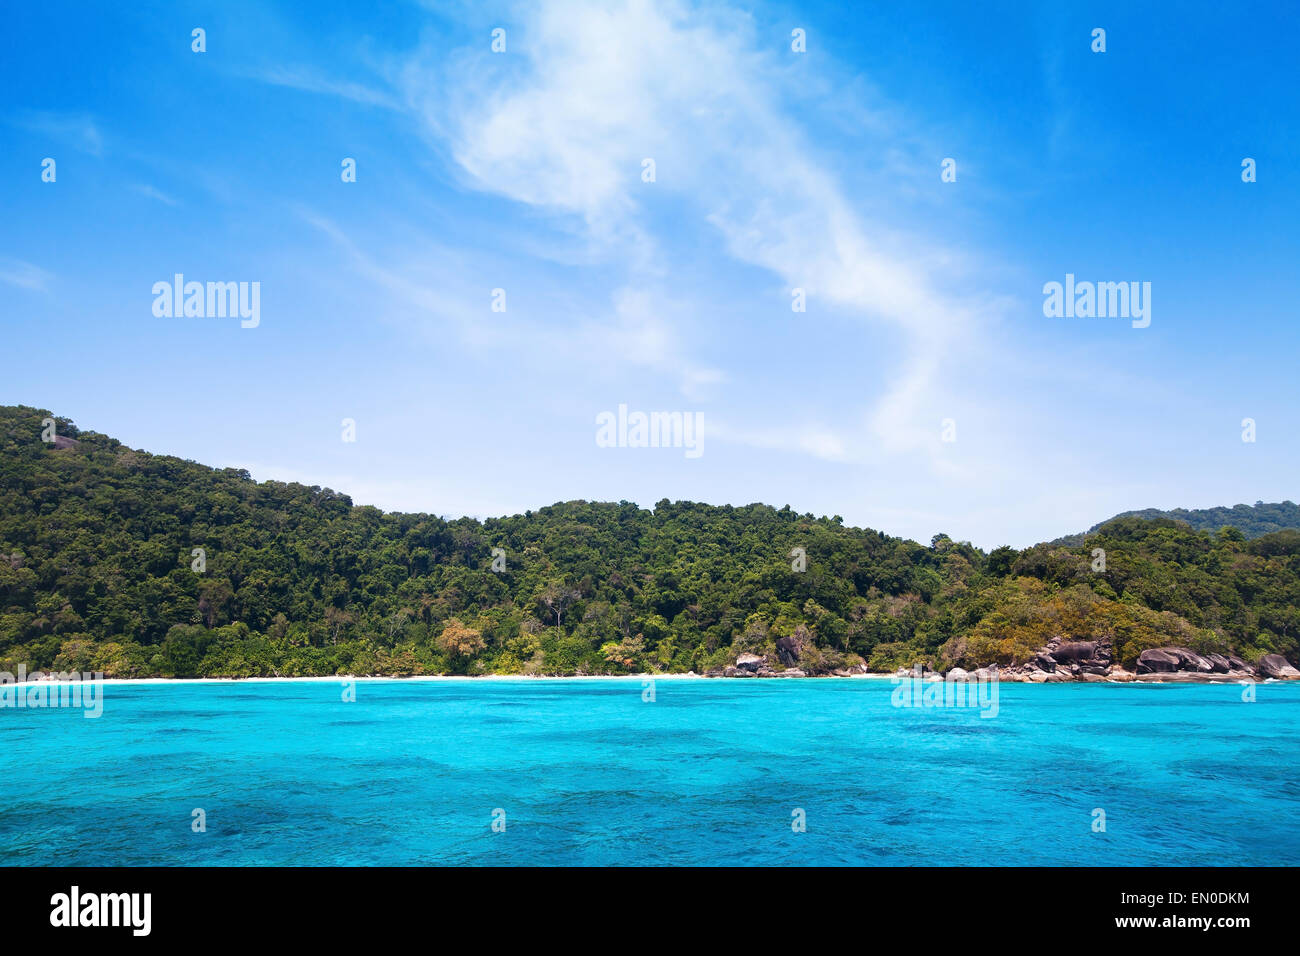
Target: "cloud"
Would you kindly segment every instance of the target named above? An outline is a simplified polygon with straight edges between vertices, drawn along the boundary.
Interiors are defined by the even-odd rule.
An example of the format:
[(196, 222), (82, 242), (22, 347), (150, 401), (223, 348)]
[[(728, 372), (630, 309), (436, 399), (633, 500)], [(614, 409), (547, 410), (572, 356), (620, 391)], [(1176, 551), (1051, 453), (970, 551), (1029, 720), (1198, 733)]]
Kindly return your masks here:
[(275, 66), (240, 70), (239, 75), (268, 84), (317, 94), (340, 97), (356, 103), (396, 110), (400, 105), (396, 99), (386, 92), (357, 82), (335, 79), (306, 66)]
[(104, 147), (103, 137), (93, 117), (87, 114), (69, 114), (45, 111), (28, 111), (18, 116), (14, 122), (22, 128), (62, 141), (85, 153), (99, 158), (103, 153)]
[[(980, 324), (986, 307), (953, 288), (951, 266), (928, 238), (863, 220), (789, 106), (793, 55), (784, 46), (759, 44), (749, 15), (721, 7), (694, 8), (673, 2), (563, 3), (551, 1), (519, 11), (523, 21), (507, 56), (465, 51), (446, 59), (427, 50), (400, 73), (406, 96), (432, 135), (442, 139), (472, 186), (561, 216), (576, 217), (612, 259), (626, 261), (633, 278), (662, 272), (662, 250), (673, 238), (655, 229), (648, 206), (666, 196), (682, 203), (698, 221), (711, 226), (734, 261), (767, 270), (820, 306), (842, 309), (866, 323), (884, 325), (902, 336), (903, 351), (858, 440), (889, 452), (933, 454), (941, 403), (935, 394), (944, 366)], [(649, 187), (640, 180), (643, 158), (656, 160), (656, 182)], [(651, 356), (659, 346), (650, 327), (638, 329)], [(807, 448), (824, 456), (837, 446), (811, 441)]]
[(687, 312), (680, 305), (647, 288), (623, 287), (614, 293), (611, 313), (585, 323), (574, 331), (575, 353), (595, 356), (627, 366), (640, 367), (677, 377), (679, 391), (690, 400), (699, 401), (708, 397), (727, 377), (722, 370), (698, 363), (690, 358), (679, 330), (670, 317)]
[(46, 291), (48, 284), (53, 278), (52, 274), (32, 264), (19, 260), (0, 257), (0, 282), (33, 291)]
[(135, 184), (131, 188), (142, 195), (156, 200), (173, 207), (179, 205), (178, 201), (150, 185), (146, 184)]
[(482, 318), (489, 305), (489, 288), (474, 284), (457, 250), (432, 243), (418, 248), (404, 248), (406, 258), (398, 261), (394, 253), (378, 257), (370, 254), (336, 222), (307, 207), (296, 207), (298, 216), (322, 233), (341, 249), (357, 273), (386, 293), (390, 320), (393, 314), (407, 317), (398, 319), (434, 344), (441, 344), (449, 330), (455, 333), (463, 344), (474, 347), (529, 347), (536, 337), (509, 314), (494, 313), (492, 323), (483, 323)]
[(342, 249), (358, 273), (388, 293), (391, 302), (414, 313), (412, 321), (429, 340), (440, 344), (450, 328), (466, 346), (512, 352), (527, 358), (552, 352), (558, 343), (585, 368), (642, 368), (677, 380), (679, 391), (690, 400), (705, 400), (727, 378), (721, 370), (692, 359), (674, 316), (690, 313), (684, 305), (650, 287), (632, 286), (616, 288), (608, 302), (580, 303), (572, 307), (578, 317), (566, 322), (553, 314), (535, 318), (522, 317), (516, 299), (506, 313), (492, 313), (492, 323), (482, 321), (488, 305), (487, 287), (473, 284), (455, 251), (435, 245), (406, 251), (407, 259), (398, 263), (388, 256), (382, 262), (362, 249), (338, 224), (309, 209), (299, 209), (299, 215)]
[(803, 454), (827, 461), (842, 462), (848, 460), (848, 444), (843, 436), (832, 430), (819, 425), (809, 425), (782, 427), (736, 428), (724, 422), (717, 421), (710, 417), (706, 419), (705, 430), (708, 439), (751, 447), (761, 450)]

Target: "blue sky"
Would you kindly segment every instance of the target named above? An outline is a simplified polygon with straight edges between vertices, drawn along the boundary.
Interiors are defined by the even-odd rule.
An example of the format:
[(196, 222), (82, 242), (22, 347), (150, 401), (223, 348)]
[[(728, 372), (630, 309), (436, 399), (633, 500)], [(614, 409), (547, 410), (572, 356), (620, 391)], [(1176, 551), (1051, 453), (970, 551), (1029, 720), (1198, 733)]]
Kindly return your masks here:
[[(573, 499), (782, 504), (925, 541), (938, 531), (988, 548), (1055, 538), (1132, 507), (1201, 507), (1297, 497), (1300, 150), (1295, 62), (1300, 18), (1289, 4), (1177, 4), (879, 4), (540, 3), (517, 5), (383, 3), (141, 4), (109, 10), (56, 2), (12, 8), (0, 40), (0, 316), (4, 354), (0, 402), (45, 407), (133, 446), (339, 490), (386, 509), (491, 516)], [(1122, 318), (1045, 318), (1042, 287), (1069, 272), (1081, 280), (1151, 282), (1151, 326), (1139, 330)], [(260, 282), (261, 324), (245, 330), (236, 318), (156, 318), (151, 287), (179, 272), (189, 280)], [(618, 408), (703, 414), (704, 450), (598, 447), (595, 416)], [(1242, 158), (1257, 161), (1257, 182), (1241, 182)], [(340, 181), (344, 157), (357, 160), (357, 182)], [(806, 290), (807, 312), (790, 310), (794, 287)], [(56, 159), (56, 182), (41, 181), (43, 158)], [(958, 178), (942, 183), (939, 164), (951, 156)], [(356, 442), (341, 441), (342, 419), (356, 420)], [(206, 52), (191, 51), (193, 28), (206, 30)], [(806, 31), (807, 52), (791, 51), (793, 29)], [(1106, 29), (1106, 52), (1090, 50), (1096, 27)], [(490, 50), (496, 27), (506, 30), (506, 52)], [(506, 290), (506, 312), (490, 309), (495, 288)], [(1257, 441), (1241, 441), (1246, 417), (1256, 420)], [(642, 181), (643, 159), (655, 159), (655, 182)]]

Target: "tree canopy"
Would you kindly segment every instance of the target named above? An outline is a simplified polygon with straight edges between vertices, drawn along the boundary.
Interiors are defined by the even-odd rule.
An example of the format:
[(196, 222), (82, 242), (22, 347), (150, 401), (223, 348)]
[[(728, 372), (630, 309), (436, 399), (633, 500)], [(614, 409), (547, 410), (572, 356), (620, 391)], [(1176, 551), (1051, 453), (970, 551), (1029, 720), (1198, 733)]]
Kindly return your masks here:
[[(1163, 519), (1184, 523), (1193, 529), (1216, 532), (1229, 527), (1237, 530), (1248, 540), (1289, 529), (1300, 529), (1300, 506), (1288, 500), (1274, 503), (1256, 502), (1253, 506), (1238, 504), (1233, 506), (1191, 510), (1180, 508), (1164, 511), (1155, 508), (1121, 513), (1116, 518), (1136, 517), (1150, 520)], [(1098, 531), (1104, 523), (1092, 527), (1089, 533)]]
[[(1203, 531), (1167, 518), (1118, 517), (1075, 541), (984, 551), (939, 533), (927, 545), (770, 505), (722, 506), (663, 500), (648, 510), (631, 503), (572, 501), (487, 521), (379, 511), (326, 488), (251, 479), (250, 474), (139, 451), (59, 419), (57, 443), (42, 440), (44, 410), (0, 406), (0, 669), (96, 670), (112, 676), (292, 676), (349, 674), (555, 674), (706, 670), (721, 667), (743, 650), (773, 654), (777, 640), (794, 635), (802, 649), (799, 666), (815, 674), (862, 661), (878, 671), (921, 662), (976, 666), (1023, 661), (1054, 635), (1081, 641), (1107, 635), (1127, 666), (1145, 648), (1176, 642), (1202, 651), (1231, 650), (1251, 661), (1268, 652), (1295, 656), (1300, 628), (1300, 532)], [(494, 547), (505, 551), (504, 570), (493, 571)], [(1105, 550), (1104, 570), (1095, 570), (1098, 548)]]

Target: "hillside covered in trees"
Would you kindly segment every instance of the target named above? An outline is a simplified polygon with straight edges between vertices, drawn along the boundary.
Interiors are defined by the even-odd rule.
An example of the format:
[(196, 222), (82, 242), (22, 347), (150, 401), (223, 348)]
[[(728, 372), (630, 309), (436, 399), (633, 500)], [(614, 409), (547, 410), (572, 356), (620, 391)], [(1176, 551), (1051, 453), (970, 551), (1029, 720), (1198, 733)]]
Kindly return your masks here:
[(137, 451), (59, 419), (55, 441), (42, 423), (51, 413), (26, 407), (0, 407), (0, 669), (96, 670), (114, 677), (481, 673), (594, 674), (717, 669), (745, 651), (771, 654), (779, 638), (797, 637), (802, 669), (816, 674), (859, 662), (879, 671), (923, 661), (937, 667), (1020, 663), (1051, 638), (1108, 639), (1126, 667), (1145, 649), (1174, 643), (1203, 652), (1235, 652), (1250, 662), (1277, 651), (1295, 660), (1300, 621), (1300, 531), (1281, 531), (1249, 540), (1240, 530), (1199, 531), (1165, 518), (1116, 518), (1075, 543), (982, 551), (938, 534), (928, 546), (769, 505), (717, 506), (663, 500), (650, 511), (629, 503), (568, 502), (487, 522), (384, 512), (323, 488), (253, 480), (245, 473)]
[[(1185, 523), (1194, 530), (1216, 532), (1225, 526), (1235, 527), (1249, 540), (1280, 531), (1300, 528), (1300, 506), (1290, 500), (1276, 503), (1256, 502), (1254, 506), (1239, 504), (1232, 507), (1220, 507), (1190, 510), (1181, 508), (1164, 511), (1155, 508), (1121, 513), (1116, 518), (1168, 519)], [(1089, 533), (1096, 533), (1104, 522), (1091, 528)]]

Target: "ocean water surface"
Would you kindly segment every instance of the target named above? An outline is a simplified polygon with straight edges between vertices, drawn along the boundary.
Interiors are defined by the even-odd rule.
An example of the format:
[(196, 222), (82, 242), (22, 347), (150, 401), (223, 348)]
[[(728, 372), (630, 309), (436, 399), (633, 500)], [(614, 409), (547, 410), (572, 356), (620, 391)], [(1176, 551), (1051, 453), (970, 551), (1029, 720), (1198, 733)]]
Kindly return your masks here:
[[(658, 680), (646, 702), (641, 678), (622, 680), (535, 680), (357, 681), (354, 702), (344, 702), (342, 682), (236, 682), (105, 685), (102, 717), (87, 720), (77, 709), (0, 710), (0, 848), (8, 865), (511, 865), (1251, 865), (1300, 863), (1300, 682), (1257, 685), (1255, 702), (1243, 702), (1241, 685), (1007, 684), (1000, 686), (997, 717), (983, 718), (977, 708), (895, 708), (889, 680)], [(191, 828), (196, 807), (206, 814), (206, 833)], [(807, 821), (804, 833), (791, 828), (799, 810)], [(497, 810), (504, 811), (504, 832), (491, 827)], [(1097, 809), (1105, 812), (1105, 832), (1094, 830)]]

